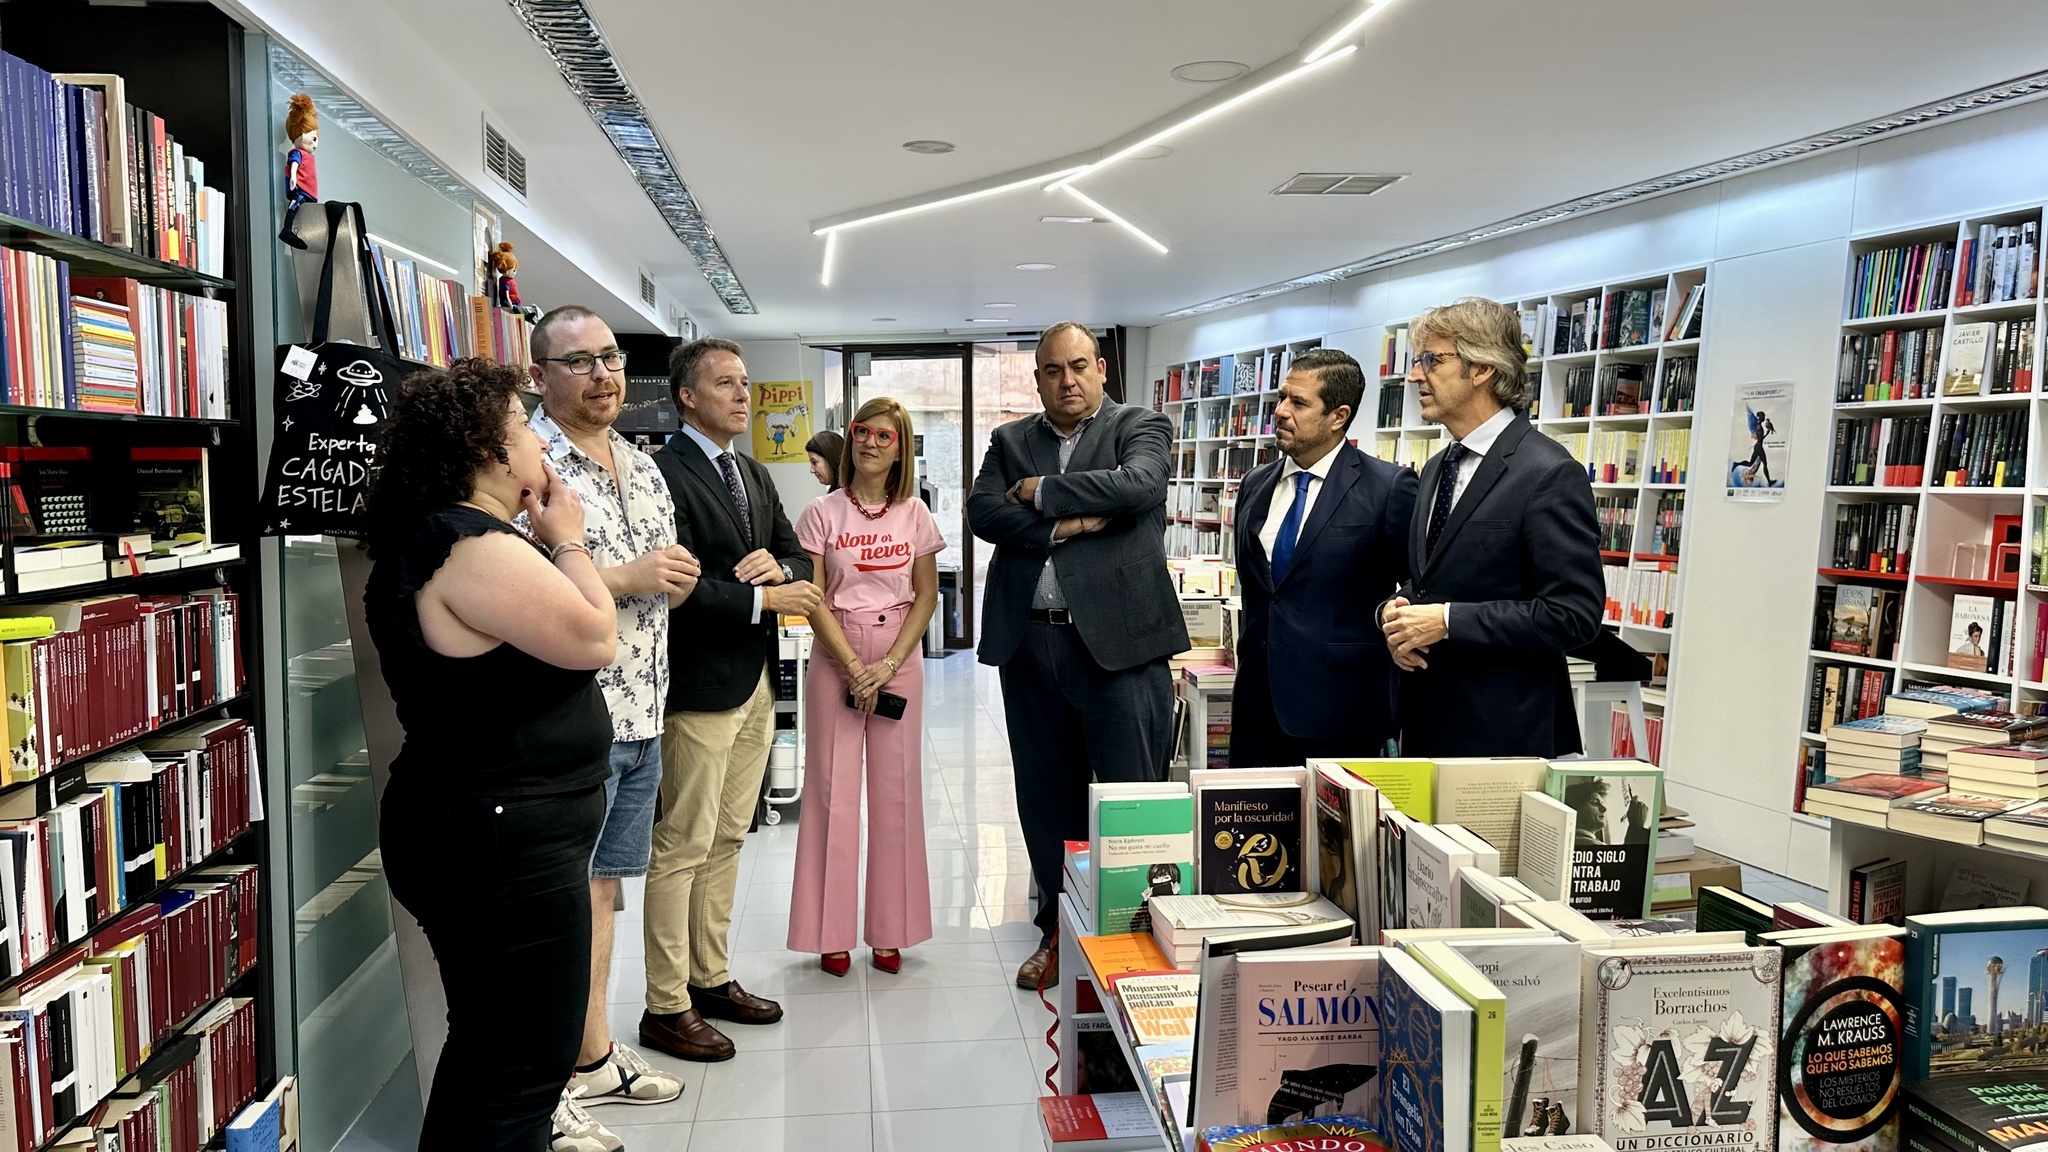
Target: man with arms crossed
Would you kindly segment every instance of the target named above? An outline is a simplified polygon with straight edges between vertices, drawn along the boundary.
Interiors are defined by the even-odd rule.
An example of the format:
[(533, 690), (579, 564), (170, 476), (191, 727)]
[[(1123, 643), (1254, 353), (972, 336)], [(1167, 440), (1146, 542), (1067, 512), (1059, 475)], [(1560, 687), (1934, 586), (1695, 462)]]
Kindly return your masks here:
[(967, 506), (973, 534), (997, 546), (986, 584), (979, 660), (1000, 668), (1021, 826), (1039, 891), (1040, 948), (1020, 966), (1016, 983), (1030, 989), (1057, 979), (1050, 950), (1063, 871), (1063, 841), (1087, 835), (1087, 793), (1090, 780), (1132, 782), (1162, 779), (1172, 750), (1172, 687), (1166, 659), (1190, 646), (1163, 555), (1164, 509), (1172, 427), (1164, 415), (1104, 399), (1106, 367), (1095, 338), (1084, 325), (1066, 321), (1045, 330), (1036, 346), (1036, 377), (1044, 412), (996, 427)]
[[(586, 510), (585, 539), (600, 577), (616, 601), (619, 631), (616, 660), (598, 676), (614, 725), (606, 820), (591, 861), (592, 973), (583, 1044), (570, 1086), (582, 1105), (663, 1103), (682, 1094), (682, 1080), (647, 1064), (633, 1049), (611, 1040), (606, 1014), (616, 900), (622, 877), (645, 875), (661, 768), (659, 749), (667, 670), (668, 611), (688, 597), (697, 583), (698, 562), (676, 542), (671, 498), (656, 466), (611, 429), (623, 403), (625, 356), (605, 322), (587, 308), (568, 304), (543, 315), (531, 334), (531, 379), (542, 400), (529, 422), (558, 475), (580, 495)], [(556, 1116), (554, 1147), (560, 1152), (620, 1148), (616, 1135), (564, 1108)], [(649, 918), (668, 911), (649, 906)]]
[(1531, 398), (1518, 313), (1494, 301), (1470, 298), (1424, 312), (1410, 327), (1413, 357), (1407, 381), (1418, 386), (1424, 418), (1442, 424), (1455, 441), (1424, 467), (1409, 539), (1409, 581), (1380, 609), (1386, 645), (1401, 670), (1402, 753), (1413, 756), (1566, 755), (1582, 748), (1564, 654), (1596, 638), (1605, 597), (1593, 500), (1585, 468), (1554, 441), (1533, 431), (1525, 413)]
[(778, 614), (808, 615), (820, 602), (811, 567), (784, 512), (770, 476), (761, 464), (732, 450), (733, 440), (748, 432), (751, 394), (739, 344), (705, 337), (677, 348), (669, 360), (669, 383), (683, 426), (654, 457), (673, 497), (678, 541), (699, 557), (703, 575), (695, 591), (673, 614), (669, 646), (671, 674), (663, 736), (662, 814), (655, 827), (646, 896), (648, 907), (671, 906), (678, 916), (646, 919), (646, 1009), (638, 1030), (643, 1043), (684, 1060), (717, 1061), (732, 1058), (736, 1048), (709, 1020), (770, 1025), (783, 1017), (779, 1004), (747, 993), (728, 971), (729, 939), (740, 851), (760, 797), (772, 736)]
[(1284, 458), (1257, 466), (1243, 481), (1236, 530), (1242, 585), (1244, 627), (1232, 706), (1231, 767), (1296, 766), (1313, 757), (1380, 756), (1396, 734), (1395, 671), (1378, 628), (1375, 609), (1407, 574), (1408, 535), (1418, 487), (1414, 472), (1366, 455), (1346, 442), (1345, 434), (1363, 398), (1364, 378), (1359, 364), (1343, 351), (1316, 348), (1293, 359), (1274, 412), (1275, 441)]

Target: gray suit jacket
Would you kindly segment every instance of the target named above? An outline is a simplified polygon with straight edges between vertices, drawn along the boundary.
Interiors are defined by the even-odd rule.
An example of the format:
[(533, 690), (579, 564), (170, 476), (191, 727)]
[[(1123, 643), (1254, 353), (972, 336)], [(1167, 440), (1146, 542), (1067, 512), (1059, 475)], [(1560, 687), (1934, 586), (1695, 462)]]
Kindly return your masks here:
[[(979, 657), (984, 664), (1003, 665), (1014, 655), (1029, 626), (1028, 611), (1047, 555), (1056, 553), (1059, 584), (1080, 637), (1097, 663), (1112, 671), (1134, 667), (1187, 650), (1189, 643), (1164, 555), (1165, 497), (1171, 458), (1172, 425), (1165, 415), (1107, 400), (1079, 442), (1064, 474), (1060, 474), (1058, 439), (1041, 413), (996, 427), (967, 506), (974, 535), (997, 546), (986, 584)], [(1104, 516), (1110, 520), (1105, 530), (1051, 543), (1056, 521), (1069, 516)], [(1039, 475), (1042, 510), (1005, 501), (1005, 493), (1020, 479)]]

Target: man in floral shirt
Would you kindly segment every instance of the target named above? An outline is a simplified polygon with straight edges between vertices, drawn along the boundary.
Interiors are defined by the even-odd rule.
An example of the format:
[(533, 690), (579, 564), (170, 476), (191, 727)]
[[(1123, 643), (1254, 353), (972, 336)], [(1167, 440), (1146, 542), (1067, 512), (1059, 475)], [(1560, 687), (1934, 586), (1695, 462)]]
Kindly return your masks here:
[[(643, 876), (648, 868), (655, 801), (663, 768), (659, 748), (667, 686), (669, 612), (696, 588), (698, 561), (677, 543), (672, 497), (656, 465), (611, 429), (625, 400), (625, 357), (608, 326), (587, 308), (569, 304), (544, 315), (531, 334), (532, 378), (542, 400), (530, 423), (557, 474), (581, 495), (586, 511), (585, 540), (600, 576), (617, 600), (619, 635), (617, 658), (597, 677), (615, 724), (606, 821), (591, 862), (592, 963), (588, 1013), (579, 1066), (568, 1087), (581, 1097), (557, 1113), (556, 1149), (619, 1148), (618, 1139), (578, 1114), (578, 1105), (658, 1103), (681, 1095), (681, 1078), (651, 1067), (633, 1050), (611, 1040), (606, 1014), (615, 904), (621, 877)], [(648, 907), (646, 916), (681, 914), (682, 910)]]

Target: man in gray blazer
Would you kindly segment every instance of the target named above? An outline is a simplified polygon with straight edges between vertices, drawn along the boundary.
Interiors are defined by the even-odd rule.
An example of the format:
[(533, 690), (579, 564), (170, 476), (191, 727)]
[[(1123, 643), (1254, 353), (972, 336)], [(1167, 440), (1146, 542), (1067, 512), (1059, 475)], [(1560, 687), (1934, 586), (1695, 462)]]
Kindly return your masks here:
[(1020, 987), (1054, 983), (1051, 943), (1063, 868), (1063, 841), (1087, 837), (1087, 789), (1091, 780), (1129, 782), (1163, 779), (1172, 750), (1172, 686), (1166, 660), (1190, 646), (1162, 547), (1173, 427), (1163, 414), (1104, 400), (1105, 364), (1094, 336), (1081, 324), (1066, 322), (1046, 329), (1036, 346), (1037, 381), (1044, 412), (996, 427), (967, 507), (973, 534), (997, 547), (986, 583), (979, 660), (1000, 668), (1022, 830), (1039, 892), (1040, 947), (1018, 971)]

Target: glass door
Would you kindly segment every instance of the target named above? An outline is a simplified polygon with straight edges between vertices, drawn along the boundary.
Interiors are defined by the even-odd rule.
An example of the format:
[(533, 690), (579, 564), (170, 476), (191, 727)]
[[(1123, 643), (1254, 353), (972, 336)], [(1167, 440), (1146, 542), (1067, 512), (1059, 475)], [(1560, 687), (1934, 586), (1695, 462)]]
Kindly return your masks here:
[[(1008, 342), (973, 345), (972, 360), (971, 461), (967, 478), (969, 486), (979, 473), (993, 433), (997, 426), (1037, 413), (1042, 409), (1035, 380), (1035, 343)], [(983, 599), (987, 563), (976, 565), (970, 577), (971, 601), (977, 612)]]
[(966, 523), (965, 503), (974, 478), (967, 466), (969, 356), (964, 345), (848, 350), (848, 423), (863, 404), (877, 397), (893, 397), (911, 414), (916, 437), (917, 471), (923, 491), (947, 545), (938, 557), (941, 599), (936, 616), (945, 648), (972, 648), (974, 641), (974, 605), (971, 597), (974, 541)]

